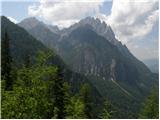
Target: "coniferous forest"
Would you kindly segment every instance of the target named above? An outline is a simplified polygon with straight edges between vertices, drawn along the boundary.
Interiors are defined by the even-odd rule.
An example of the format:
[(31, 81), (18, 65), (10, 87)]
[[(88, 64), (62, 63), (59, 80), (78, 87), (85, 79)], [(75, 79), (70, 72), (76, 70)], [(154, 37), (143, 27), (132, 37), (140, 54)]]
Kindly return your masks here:
[(52, 56), (54, 56), (49, 50), (48, 53), (40, 52), (37, 54), (35, 63), (33, 65), (31, 62), (30, 56), (28, 55), (25, 56), (25, 62), (22, 66), (18, 68), (15, 66), (11, 56), (10, 45), (9, 46), (10, 41), (9, 37), (7, 33), (5, 33), (5, 37), (2, 41), (2, 62), (3, 60), (2, 67), (2, 82), (1, 80), (2, 86), (2, 118), (14, 118), (18, 119), (23, 118), (38, 118), (55, 118), (53, 119), (60, 118), (58, 119), (67, 118), (92, 118), (93, 115), (91, 111), (93, 110), (93, 105), (91, 97), (90, 88), (89, 84), (83, 84), (80, 89), (79, 93), (75, 94), (71, 93), (71, 91), (69, 83), (65, 82), (63, 75), (63, 71), (59, 68), (55, 66), (48, 65), (47, 60)]
[[(1, 18), (1, 93), (1, 118), (6, 119), (93, 119), (95, 118), (100, 119), (131, 118), (154, 119), (159, 119), (159, 104), (158, 81), (158, 75), (151, 73), (145, 65), (137, 60), (136, 58), (123, 56), (122, 51), (115, 47), (110, 43), (105, 41), (105, 38), (97, 35), (88, 25), (77, 28), (73, 31), (64, 39), (73, 41), (84, 47), (78, 51), (71, 44), (63, 43), (58, 43), (60, 51), (64, 50), (62, 54), (58, 55), (56, 50), (46, 45), (32, 34), (22, 27), (9, 21), (4, 15)], [(88, 67), (93, 67), (89, 64), (94, 61), (89, 62), (84, 61), (89, 58), (84, 58), (82, 57), (86, 49), (88, 57), (102, 53), (100, 46), (106, 48), (103, 55), (107, 55), (104, 61), (108, 62), (104, 69), (102, 65), (100, 65), (98, 75), (92, 73), (93, 70), (87, 71)], [(98, 64), (99, 61), (103, 63), (100, 59), (96, 58)], [(97, 42), (97, 39), (105, 43)], [(95, 52), (91, 54), (90, 49)], [(69, 64), (68, 60), (73, 62)], [(68, 57), (66, 53), (68, 49)], [(64, 58), (60, 56), (64, 54)], [(74, 63), (78, 60), (78, 64)], [(79, 71), (75, 69), (78, 67)], [(91, 49), (85, 47), (85, 46), (89, 47)], [(98, 47), (95, 49), (92, 47)], [(97, 56), (101, 58), (101, 55)], [(83, 60), (83, 63), (79, 62)], [(93, 46), (88, 46), (93, 44)], [(140, 84), (141, 81), (142, 87)]]

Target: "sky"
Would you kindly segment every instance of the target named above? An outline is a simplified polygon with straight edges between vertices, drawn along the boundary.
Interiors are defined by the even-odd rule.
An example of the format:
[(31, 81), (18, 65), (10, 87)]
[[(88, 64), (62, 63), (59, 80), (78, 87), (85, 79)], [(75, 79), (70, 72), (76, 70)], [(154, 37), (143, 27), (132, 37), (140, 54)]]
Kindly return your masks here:
[(148, 59), (158, 59), (159, 30), (159, 13), (158, 0), (100, 0), (83, 0), (79, 1), (75, 0), (2, 0), (1, 4), (1, 8), (0, 14), (8, 17), (12, 22), (17, 23), (25, 18), (30, 17), (35, 17), (44, 22), (48, 24), (57, 25), (61, 28), (68, 27), (71, 25), (88, 16), (96, 17), (104, 21), (111, 26), (116, 36), (116, 38), (124, 44), (126, 44), (129, 49), (137, 58), (141, 60)]

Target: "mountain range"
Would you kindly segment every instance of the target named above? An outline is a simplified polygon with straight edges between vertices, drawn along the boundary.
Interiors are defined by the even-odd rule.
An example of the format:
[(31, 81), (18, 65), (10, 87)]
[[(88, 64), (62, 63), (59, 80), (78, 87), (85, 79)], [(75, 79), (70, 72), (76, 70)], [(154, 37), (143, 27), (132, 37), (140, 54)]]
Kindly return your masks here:
[[(46, 51), (50, 49), (56, 54), (51, 61), (52, 64), (62, 67), (65, 75), (65, 79), (72, 84), (72, 89), (74, 92), (78, 91), (81, 83), (88, 83), (92, 86), (93, 92), (98, 107), (100, 111), (101, 102), (106, 98), (110, 100), (110, 102), (121, 112), (115, 113), (117, 118), (132, 118), (137, 116), (137, 109), (140, 108), (141, 104), (145, 98), (149, 94), (150, 90), (154, 85), (158, 86), (158, 77), (149, 70), (148, 67), (132, 55), (128, 48), (115, 38), (115, 35), (111, 27), (104, 22), (102, 22), (98, 19), (90, 17), (81, 20), (77, 23), (67, 28), (60, 30), (55, 26), (48, 25), (40, 21), (35, 18), (27, 18), (17, 24), (17, 25), (11, 22), (5, 17), (1, 17), (2, 28), (2, 38), (6, 30), (8, 34), (11, 39), (11, 43), (12, 55), (17, 64), (23, 63), (24, 55), (30, 53), (34, 60), (34, 57), (39, 50)], [(95, 114), (98, 110), (95, 110)]]
[[(34, 18), (27, 18), (18, 24), (25, 29), (38, 40), (40, 40), (43, 44), (52, 49), (56, 51), (57, 54), (61, 56), (64, 61), (72, 70), (77, 72), (83, 74), (88, 77), (97, 77), (106, 81), (106, 82), (114, 80), (115, 82), (127, 88), (129, 85), (129, 88), (133, 87), (137, 89), (137, 90), (142, 88), (141, 94), (145, 94), (146, 90), (151, 84), (152, 78), (152, 74), (145, 64), (144, 64), (133, 56), (125, 45), (124, 45), (115, 38), (115, 35), (111, 27), (97, 19), (90, 17), (81, 20), (77, 23), (66, 29), (58, 30), (60, 32), (53, 32), (48, 26)], [(32, 28), (25, 27), (26, 25), (34, 23), (35, 21), (36, 25), (32, 25)], [(128, 90), (130, 93), (134, 92), (129, 90)], [(139, 95), (140, 98), (143, 95)]]

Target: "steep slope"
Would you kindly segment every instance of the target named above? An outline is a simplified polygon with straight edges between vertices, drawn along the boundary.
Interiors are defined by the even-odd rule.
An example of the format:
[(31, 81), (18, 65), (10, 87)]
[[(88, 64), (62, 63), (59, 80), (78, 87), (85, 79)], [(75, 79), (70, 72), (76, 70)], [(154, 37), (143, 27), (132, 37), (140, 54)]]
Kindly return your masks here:
[[(34, 61), (34, 59), (38, 52), (41, 51), (48, 52), (49, 50), (49, 49), (45, 47), (42, 43), (38, 41), (32, 36), (22, 28), (13, 23), (9, 21), (6, 17), (2, 16), (1, 19), (1, 29), (2, 35), (1, 33), (2, 41), (6, 31), (10, 39), (11, 52), (13, 59), (13, 60), (16, 64), (16, 66), (20, 66), (24, 63), (25, 55), (30, 55), (32, 60)], [(64, 71), (64, 80), (65, 80), (71, 84), (71, 88), (73, 93), (77, 93), (78, 92), (80, 87), (83, 83), (87, 83), (90, 84), (92, 91), (93, 96), (95, 96), (95, 99), (94, 99), (97, 105), (94, 107), (99, 108), (99, 106), (102, 105), (102, 98), (96, 89), (88, 79), (84, 76), (74, 72), (69, 69), (61, 59), (58, 55), (54, 55), (48, 62), (50, 65), (54, 65), (60, 68)], [(95, 108), (95, 118), (97, 118), (98, 110), (100, 110), (101, 109), (96, 110)], [(99, 104), (100, 102), (100, 105)]]
[[(144, 64), (133, 57), (126, 56), (120, 51), (118, 47), (111, 43), (103, 37), (99, 35), (93, 30), (92, 26), (85, 24), (72, 31), (66, 37), (62, 38), (59, 43), (59, 47), (58, 52), (62, 57), (67, 64), (75, 71), (83, 74), (87, 76), (91, 82), (95, 85), (101, 95), (106, 97), (112, 101), (112, 103), (121, 108), (121, 112), (122, 110), (128, 117), (133, 112), (136, 107), (138, 108), (138, 102), (140, 103), (149, 93), (151, 88), (156, 81), (152, 74), (149, 70)], [(123, 105), (125, 104), (128, 106)]]

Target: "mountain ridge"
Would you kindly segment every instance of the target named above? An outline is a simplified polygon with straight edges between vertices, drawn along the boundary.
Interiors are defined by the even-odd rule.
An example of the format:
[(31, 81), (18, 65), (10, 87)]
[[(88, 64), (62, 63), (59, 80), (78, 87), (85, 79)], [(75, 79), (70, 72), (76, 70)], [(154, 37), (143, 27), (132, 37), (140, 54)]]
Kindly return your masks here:
[[(108, 26), (103, 22), (102, 22), (98, 19), (93, 18), (91, 17), (87, 17), (87, 18), (80, 20), (80, 22), (75, 24), (68, 28), (62, 30), (59, 39), (56, 37), (55, 39), (55, 35), (54, 35), (48, 40), (53, 42), (47, 43), (48, 42), (46, 39), (48, 39), (46, 35), (42, 36), (45, 38), (40, 38), (38, 36), (42, 34), (34, 34), (34, 30), (39, 30), (39, 29), (34, 28), (27, 31), (29, 32), (35, 37), (43, 41), (43, 39), (45, 39), (46, 41), (43, 42), (46, 46), (52, 49), (53, 47), (59, 55), (64, 59), (67, 64), (71, 64), (67, 62), (71, 57), (72, 56), (68, 55), (67, 56), (69, 50), (72, 53), (77, 54), (72, 51), (75, 51), (70, 49), (73, 47), (74, 49), (74, 45), (76, 42), (74, 39), (71, 44), (71, 39), (73, 38), (68, 38), (74, 31), (80, 27), (84, 26), (90, 28), (90, 30), (94, 31), (95, 33), (92, 35), (96, 34), (103, 37), (107, 41), (109, 42), (110, 46), (112, 46), (113, 47), (109, 49), (113, 49), (114, 47), (115, 46), (118, 52), (117, 56), (119, 56), (119, 59), (122, 55), (124, 57), (124, 61), (126, 59), (131, 64), (135, 64), (134, 68), (138, 70), (136, 71), (140, 73), (146, 72), (146, 74), (151, 74), (149, 69), (141, 62), (134, 57), (130, 52), (126, 46), (121, 44), (121, 42), (120, 42), (116, 39), (114, 34), (110, 26)], [(112, 40), (107, 40), (106, 34), (104, 35), (100, 34), (100, 33), (96, 31), (99, 29), (100, 31), (108, 31), (112, 34), (108, 36), (110, 37), (108, 38), (112, 38)], [(80, 37), (78, 38), (83, 37), (85, 37), (80, 39), (83, 39), (88, 36), (86, 35), (84, 35), (88, 32), (86, 29), (86, 33), (82, 31), (84, 33), (78, 36)], [(96, 25), (101, 26), (96, 30), (95, 31), (96, 27), (97, 26), (93, 26)], [(87, 38), (86, 40), (87, 42), (87, 39), (95, 39), (91, 36), (89, 36), (93, 38)], [(80, 43), (75, 45), (77, 45), (77, 47), (82, 44)], [(67, 39), (70, 39), (68, 42)], [(18, 25), (22, 25), (21, 23)], [(94, 47), (95, 48), (99, 46)], [(102, 47), (105, 48), (105, 47), (106, 46)], [(39, 33), (38, 31), (36, 32)], [(52, 34), (54, 33), (49, 33)], [(77, 35), (79, 34), (78, 32)], [(120, 76), (122, 75), (117, 75)], [(101, 28), (102, 30), (100, 30)], [(93, 42), (92, 40), (91, 42)], [(100, 40), (99, 42), (101, 42)], [(63, 49), (64, 47), (64, 51)], [(101, 52), (103, 52), (102, 50)], [(65, 53), (66, 55), (64, 55)], [(111, 54), (110, 56), (112, 56)], [(105, 64), (104, 62), (103, 64)], [(107, 30), (106, 29), (107, 27)], [(108, 53), (109, 55), (109, 52)], [(64, 57), (65, 56), (67, 57)], [(102, 57), (103, 59), (103, 56)]]

